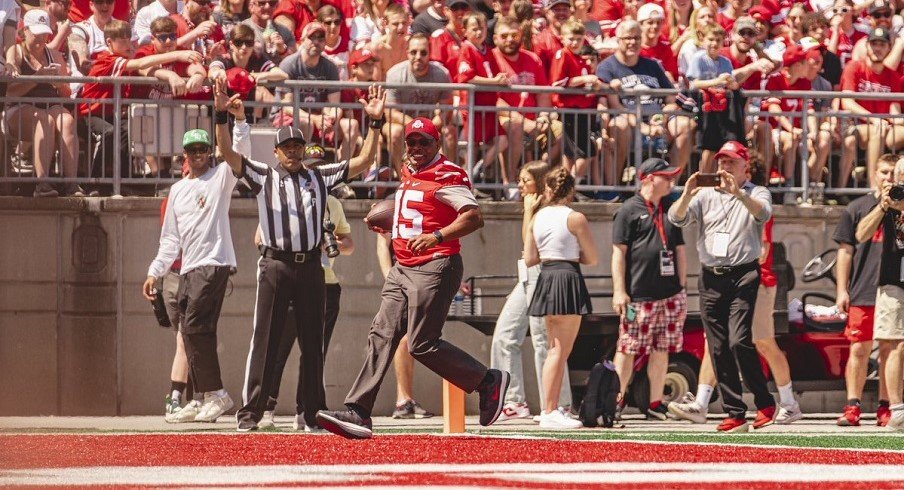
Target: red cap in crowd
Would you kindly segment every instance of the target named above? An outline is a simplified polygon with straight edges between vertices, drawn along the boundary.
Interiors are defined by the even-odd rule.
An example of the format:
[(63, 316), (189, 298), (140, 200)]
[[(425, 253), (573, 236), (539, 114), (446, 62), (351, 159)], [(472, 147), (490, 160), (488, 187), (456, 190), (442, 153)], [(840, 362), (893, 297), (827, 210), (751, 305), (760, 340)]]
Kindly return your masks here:
[(439, 132), (431, 120), (423, 117), (418, 117), (408, 123), (405, 128), (405, 136), (406, 138), (412, 134), (419, 133), (429, 137), (439, 142), (440, 137)]
[(350, 67), (353, 67), (370, 60), (374, 60), (378, 59), (377, 55), (370, 49), (365, 48), (363, 49), (357, 49), (350, 53), (348, 63)]
[(246, 98), (250, 94), (256, 89), (256, 83), (255, 79), (251, 77), (249, 72), (242, 68), (238, 67), (233, 67), (226, 71), (227, 81), (227, 86), (229, 90), (235, 93), (241, 94), (242, 98)]
[(749, 9), (747, 15), (770, 26), (773, 26), (773, 12), (769, 9), (761, 5), (757, 5)]
[(793, 44), (787, 48), (783, 54), (782, 62), (785, 67), (789, 67), (799, 62), (806, 60), (809, 51), (796, 44)]
[(314, 21), (307, 24), (303, 29), (301, 38), (306, 39), (316, 32), (326, 33), (325, 27), (321, 22)]
[(736, 141), (727, 141), (715, 156), (717, 160), (721, 157), (726, 157), (740, 159), (745, 161), (749, 161), (749, 155), (747, 147), (741, 143)]

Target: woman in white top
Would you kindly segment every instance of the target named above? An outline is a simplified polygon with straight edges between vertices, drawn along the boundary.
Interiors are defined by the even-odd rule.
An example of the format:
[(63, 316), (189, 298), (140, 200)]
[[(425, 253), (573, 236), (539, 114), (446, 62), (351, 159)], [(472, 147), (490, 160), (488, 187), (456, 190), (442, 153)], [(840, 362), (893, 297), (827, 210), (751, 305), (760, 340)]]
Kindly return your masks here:
[(590, 297), (580, 269), (580, 264), (592, 266), (597, 265), (597, 251), (586, 217), (568, 207), (574, 196), (575, 180), (565, 168), (559, 167), (547, 173), (544, 194), (544, 206), (535, 215), (525, 240), (524, 256), (527, 267), (540, 264), (541, 268), (529, 309), (529, 315), (545, 317), (549, 347), (543, 367), (543, 410), (540, 416), (540, 427), (558, 429), (578, 428), (582, 426), (581, 422), (569, 417), (557, 409), (557, 405), (563, 373), (581, 323), (581, 316), (592, 312)]

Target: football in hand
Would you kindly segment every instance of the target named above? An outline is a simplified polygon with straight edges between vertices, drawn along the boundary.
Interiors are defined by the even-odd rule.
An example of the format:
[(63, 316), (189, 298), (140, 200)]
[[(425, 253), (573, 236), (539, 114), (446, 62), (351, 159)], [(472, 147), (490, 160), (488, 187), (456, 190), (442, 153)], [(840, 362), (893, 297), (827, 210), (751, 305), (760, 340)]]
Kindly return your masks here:
[(395, 210), (394, 208), (395, 204), (394, 199), (387, 199), (379, 202), (374, 205), (364, 219), (365, 223), (371, 228), (377, 228), (385, 232), (391, 231), (393, 224)]

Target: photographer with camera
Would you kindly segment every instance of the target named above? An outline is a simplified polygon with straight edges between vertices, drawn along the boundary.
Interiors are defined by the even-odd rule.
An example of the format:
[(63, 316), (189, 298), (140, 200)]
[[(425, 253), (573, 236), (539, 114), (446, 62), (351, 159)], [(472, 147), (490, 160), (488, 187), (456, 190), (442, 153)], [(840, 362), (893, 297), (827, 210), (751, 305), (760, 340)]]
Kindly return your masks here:
[(883, 182), (879, 202), (861, 221), (857, 228), (856, 239), (861, 242), (869, 241), (880, 229), (882, 233), (882, 244), (879, 271), (878, 292), (876, 298), (874, 328), (874, 339), (879, 341), (880, 350), (884, 348), (890, 350), (884, 368), (890, 405), (891, 417), (887, 424), (889, 428), (904, 432), (904, 400), (902, 394), (902, 374), (904, 359), (904, 157), (897, 161), (892, 182)]
[(762, 251), (764, 226), (772, 214), (771, 195), (767, 189), (748, 181), (749, 156), (747, 148), (737, 141), (727, 141), (715, 156), (719, 169), (714, 182), (703, 178), (706, 174), (694, 173), (688, 178), (683, 193), (668, 211), (669, 221), (682, 228), (697, 222), (700, 229), (697, 241), (697, 251), (703, 269), (699, 289), (701, 314), (727, 417), (718, 427), (719, 432), (746, 432), (749, 428), (745, 417), (747, 406), (742, 399), (741, 376), (753, 395), (758, 412), (753, 427), (760, 428), (773, 423), (776, 409), (775, 401), (770, 393), (753, 340), (752, 322), (761, 278), (759, 260)]

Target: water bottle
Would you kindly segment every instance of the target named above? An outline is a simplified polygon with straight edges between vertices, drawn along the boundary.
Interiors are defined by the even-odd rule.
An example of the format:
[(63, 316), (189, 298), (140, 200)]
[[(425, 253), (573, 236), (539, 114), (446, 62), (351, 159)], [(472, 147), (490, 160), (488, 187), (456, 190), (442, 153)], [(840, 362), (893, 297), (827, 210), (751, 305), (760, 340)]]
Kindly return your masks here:
[(464, 294), (459, 290), (454, 297), (452, 306), (451, 310), (451, 314), (458, 316), (464, 314)]

